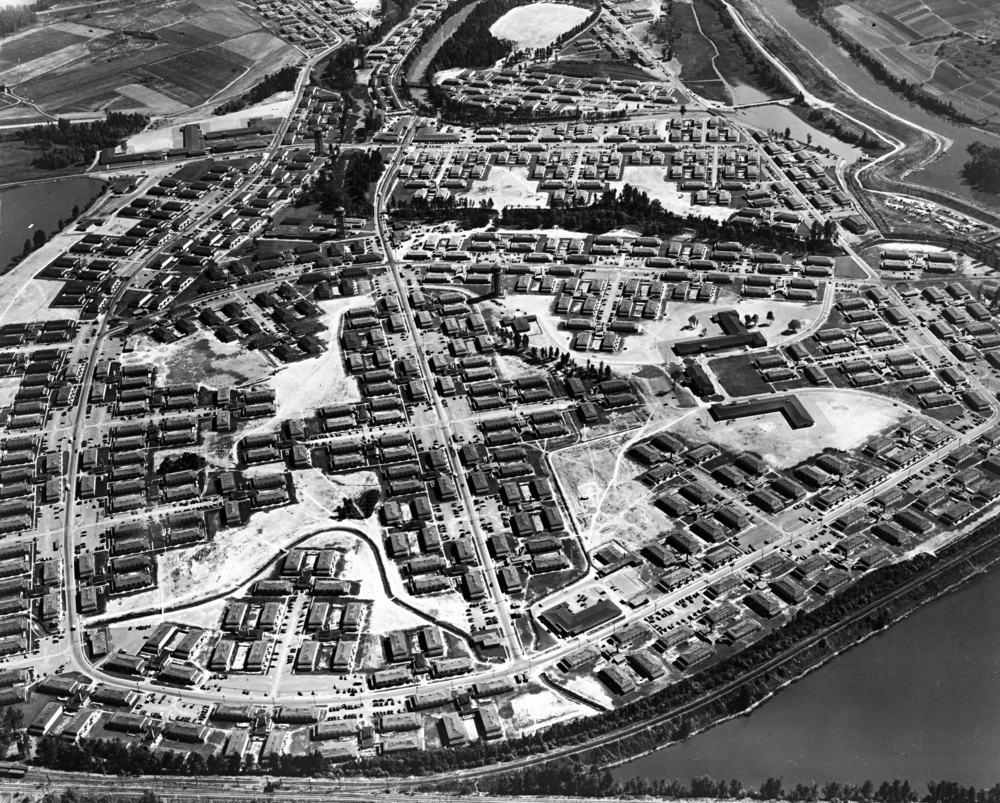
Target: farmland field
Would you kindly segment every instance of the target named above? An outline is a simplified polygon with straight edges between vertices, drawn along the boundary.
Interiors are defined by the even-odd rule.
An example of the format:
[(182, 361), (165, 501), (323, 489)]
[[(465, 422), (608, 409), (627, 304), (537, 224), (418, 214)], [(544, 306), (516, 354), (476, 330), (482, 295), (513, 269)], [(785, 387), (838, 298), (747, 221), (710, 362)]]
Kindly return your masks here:
[(23, 35), (7, 39), (0, 54), (0, 70), (6, 70), (14, 66), (47, 56), (69, 46), (87, 41), (86, 37), (62, 31), (45, 29), (29, 31)]
[(13, 86), (48, 113), (97, 112), (107, 109), (136, 111), (156, 115), (176, 114), (201, 105), (225, 92), (238, 95), (260, 78), (259, 72), (270, 72), (294, 60), (298, 54), (230, 0), (193, 0), (166, 9), (146, 0), (133, 5), (115, 2), (86, 14), (69, 12), (58, 22), (43, 25), (6, 40), (0, 64), (0, 80)]
[(995, 2), (958, 3), (941, 0), (862, 0), (836, 6), (827, 11), (828, 19), (845, 34), (881, 60), (898, 77), (922, 86), (928, 92), (954, 104), (957, 110), (975, 118), (996, 115), (996, 78), (1000, 64), (994, 36), (1000, 24), (1000, 8)]

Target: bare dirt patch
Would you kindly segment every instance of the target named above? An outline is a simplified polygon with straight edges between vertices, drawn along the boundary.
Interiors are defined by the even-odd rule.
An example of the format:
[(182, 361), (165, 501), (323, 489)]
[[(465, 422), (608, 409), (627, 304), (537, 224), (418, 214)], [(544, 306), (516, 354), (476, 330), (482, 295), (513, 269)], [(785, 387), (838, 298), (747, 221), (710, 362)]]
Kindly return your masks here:
[(543, 2), (513, 9), (500, 18), (491, 27), (489, 32), (497, 38), (513, 41), (519, 49), (531, 49), (545, 47), (554, 41), (559, 36), (584, 21), (589, 13), (587, 9), (560, 3), (547, 3)]
[(815, 421), (815, 425), (805, 430), (792, 430), (780, 414), (771, 414), (722, 423), (712, 420), (707, 410), (700, 410), (676, 425), (675, 433), (695, 443), (710, 442), (734, 452), (755, 451), (775, 467), (784, 468), (795, 465), (827, 448), (849, 451), (856, 448), (875, 435), (897, 424), (909, 414), (907, 408), (873, 395), (855, 392), (821, 391), (799, 391), (798, 396)]

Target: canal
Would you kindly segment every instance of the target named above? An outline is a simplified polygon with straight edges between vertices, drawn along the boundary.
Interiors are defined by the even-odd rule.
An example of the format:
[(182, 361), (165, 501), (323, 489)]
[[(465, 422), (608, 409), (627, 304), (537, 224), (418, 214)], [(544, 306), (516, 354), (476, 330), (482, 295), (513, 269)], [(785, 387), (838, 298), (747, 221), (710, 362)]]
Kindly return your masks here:
[(883, 780), (906, 779), (922, 794), (927, 780), (951, 780), (981, 787), (1000, 783), (1000, 638), (1000, 571), (998, 567), (925, 607), (891, 629), (867, 641), (790, 686), (746, 716), (722, 724), (692, 738), (625, 764), (613, 772), (618, 779), (641, 776), (689, 781), (691, 777), (736, 778), (755, 787), (771, 776), (782, 776), (786, 785), (834, 780), (855, 783), (870, 779), (877, 785)]

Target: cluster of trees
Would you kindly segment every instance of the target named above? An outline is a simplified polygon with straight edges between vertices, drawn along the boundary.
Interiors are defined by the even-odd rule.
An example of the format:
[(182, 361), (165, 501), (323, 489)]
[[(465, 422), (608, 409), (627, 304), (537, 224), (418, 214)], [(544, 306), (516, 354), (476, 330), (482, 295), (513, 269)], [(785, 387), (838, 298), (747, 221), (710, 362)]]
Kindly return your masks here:
[(373, 488), (365, 491), (356, 497), (346, 497), (337, 511), (339, 519), (366, 519), (372, 515), (380, 500), (380, 492), (378, 488)]
[(339, 90), (351, 90), (357, 82), (355, 65), (358, 59), (359, 49), (354, 43), (348, 42), (332, 54), (326, 63), (326, 68), (321, 72), (320, 83), (332, 89)]
[(588, 358), (585, 368), (581, 369), (575, 358), (565, 352), (561, 352), (553, 346), (539, 347), (531, 344), (529, 335), (516, 332), (511, 333), (501, 326), (496, 333), (502, 347), (526, 354), (534, 362), (549, 362), (556, 360), (553, 370), (558, 371), (565, 371), (567, 375), (572, 376), (578, 374), (594, 380), (608, 379), (611, 375), (611, 367), (602, 361), (595, 365)]
[(809, 250), (814, 252), (825, 250), (834, 245), (836, 240), (837, 232), (837, 223), (828, 217), (822, 225), (817, 221), (813, 221), (810, 229), (810, 233), (807, 241)]
[(514, 50), (514, 45), (508, 40), (497, 39), (489, 30), (492, 25), (509, 11), (532, 1), (530, 0), (482, 0), (449, 38), (444, 42), (435, 55), (428, 69), (429, 75), (441, 70), (458, 67), (473, 68), (490, 66), (499, 60), (508, 57)]
[(953, 104), (926, 91), (919, 85), (894, 75), (877, 53), (873, 53), (842, 32), (826, 18), (824, 11), (827, 4), (824, 0), (792, 0), (795, 6), (828, 32), (837, 45), (844, 49), (855, 62), (863, 66), (877, 82), (881, 83), (930, 112), (939, 114), (961, 123), (972, 124), (976, 122), (972, 117), (958, 111)]
[(99, 150), (110, 147), (116, 147), (126, 138), (142, 130), (148, 123), (148, 117), (138, 113), (129, 114), (108, 111), (104, 120), (74, 123), (62, 118), (55, 123), (33, 126), (12, 134), (7, 138), (21, 140), (29, 147), (43, 149), (42, 153), (31, 163), (43, 169), (60, 169), (74, 165), (90, 163)]
[(993, 194), (1000, 194), (1000, 147), (990, 146), (978, 140), (966, 147), (970, 158), (964, 165), (962, 171), (962, 176), (969, 186), (978, 191)]
[[(478, 0), (456, 0), (443, 10), (437, 19), (432, 23), (423, 28), (418, 40), (401, 63), (399, 74), (404, 76), (408, 74), (411, 66), (426, 45), (443, 25), (452, 17), (467, 6)], [(410, 96), (405, 80), (400, 89), (409, 100)]]
[(0, 38), (7, 36), (33, 24), (36, 20), (36, 16), (32, 6), (24, 6), (14, 5), (8, 7), (0, 8)]
[(317, 204), (323, 212), (329, 213), (338, 207), (343, 207), (348, 214), (368, 215), (372, 212), (373, 206), (370, 196), (372, 184), (378, 181), (384, 170), (382, 151), (374, 150), (354, 152), (346, 155), (334, 154), (305, 188), (299, 200), (299, 205)]
[(402, 221), (420, 221), (433, 224), (439, 222), (454, 221), (459, 229), (481, 228), (488, 225), (499, 214), (493, 209), (476, 205), (469, 206), (467, 198), (463, 197), (457, 203), (447, 204), (430, 204), (420, 201), (404, 205), (396, 205), (390, 198), (390, 205), (394, 219)]
[(864, 150), (871, 151), (880, 151), (886, 148), (885, 144), (879, 139), (870, 135), (868, 131), (864, 129), (859, 130), (841, 125), (835, 116), (820, 109), (812, 109), (807, 116), (808, 121), (815, 127), (825, 131), (836, 138), (846, 143), (855, 145)]
[(241, 96), (233, 99), (215, 108), (213, 112), (214, 115), (221, 115), (239, 111), (249, 106), (256, 104), (277, 93), (291, 90), (295, 88), (299, 73), (299, 68), (291, 65), (267, 75), (257, 84)]
[(169, 456), (160, 464), (159, 471), (163, 474), (180, 471), (199, 471), (202, 467), (204, 462), (203, 458), (196, 453), (192, 452), (182, 452), (181, 454)]
[[(759, 52), (734, 23), (721, 0), (698, 0), (694, 7), (704, 35), (715, 43), (722, 57), (716, 60), (716, 65), (727, 79), (751, 84), (766, 91), (791, 96), (796, 94), (794, 89), (777, 69)], [(686, 34), (682, 26), (675, 18), (672, 0), (664, 5), (664, 12), (650, 27), (648, 36), (660, 44), (662, 57), (668, 61), (675, 57), (675, 44)]]
[(625, 226), (637, 226), (645, 236), (672, 236), (691, 229), (696, 237), (711, 241), (731, 239), (770, 250), (784, 250), (804, 253), (806, 245), (797, 235), (763, 224), (735, 222), (723, 222), (692, 216), (684, 217), (665, 210), (659, 200), (649, 198), (647, 193), (626, 183), (620, 191), (614, 188), (607, 190), (595, 204), (589, 206), (554, 208), (505, 208), (503, 212), (504, 226), (512, 228), (542, 228), (557, 227), (597, 234)]

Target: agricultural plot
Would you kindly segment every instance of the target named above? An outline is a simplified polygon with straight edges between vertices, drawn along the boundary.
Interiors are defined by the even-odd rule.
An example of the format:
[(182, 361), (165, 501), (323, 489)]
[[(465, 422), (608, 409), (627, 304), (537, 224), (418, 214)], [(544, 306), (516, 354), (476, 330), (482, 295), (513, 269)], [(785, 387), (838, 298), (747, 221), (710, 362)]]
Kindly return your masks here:
[(971, 115), (995, 114), (998, 106), (994, 44), (987, 39), (1000, 20), (994, 3), (969, 4), (945, 2), (939, 0), (888, 2), (884, 0), (865, 0), (840, 5), (828, 10), (829, 18), (841, 31), (880, 59), (899, 77), (922, 86), (926, 90), (955, 105), (958, 110)]
[(28, 31), (21, 35), (12, 37), (5, 41), (3, 49), (0, 53), (0, 70), (6, 70), (18, 65), (26, 64), (36, 59), (45, 57), (76, 44), (86, 42), (89, 37), (67, 32), (47, 28)]
[(251, 61), (224, 48), (212, 47), (188, 52), (151, 64), (143, 68), (140, 73), (160, 80), (156, 83), (162, 92), (179, 100), (190, 106), (195, 106), (240, 76)]
[(153, 114), (174, 114), (203, 103), (232, 85), (233, 92), (245, 89), (237, 84), (257, 79), (255, 66), (263, 62), (270, 71), (290, 56), (292, 50), (228, 0), (199, 0), (163, 12), (148, 2), (130, 8), (115, 4), (101, 7), (84, 25), (69, 20), (37, 28), (6, 43), (0, 62), (0, 80), (12, 85), (49, 113), (95, 112), (105, 109), (132, 110)]

